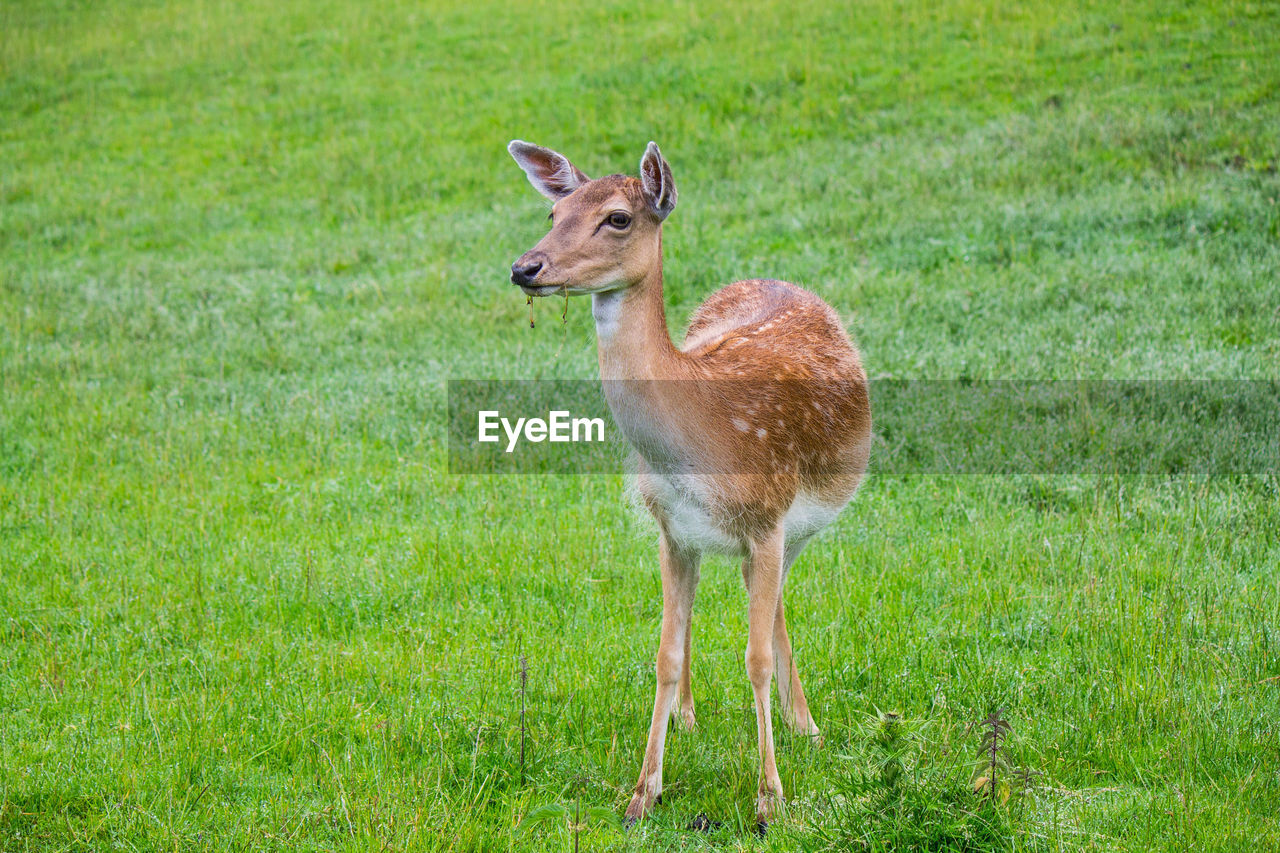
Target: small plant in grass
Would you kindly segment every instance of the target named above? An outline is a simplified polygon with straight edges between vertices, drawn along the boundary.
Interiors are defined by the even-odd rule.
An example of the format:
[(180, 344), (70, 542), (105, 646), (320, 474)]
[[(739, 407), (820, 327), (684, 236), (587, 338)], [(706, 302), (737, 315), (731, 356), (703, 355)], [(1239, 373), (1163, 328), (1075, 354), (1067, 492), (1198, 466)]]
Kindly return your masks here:
[(1033, 795), (1036, 781), (1042, 774), (1038, 771), (1027, 768), (1018, 768), (1013, 771), (1014, 783), (1018, 801), (1024, 808), (1026, 803)]
[(605, 806), (583, 806), (581, 800), (582, 779), (576, 779), (574, 786), (577, 790), (573, 803), (558, 802), (543, 804), (531, 810), (519, 824), (518, 832), (522, 834), (533, 831), (537, 827), (547, 825), (551, 826), (562, 825), (568, 828), (570, 835), (570, 848), (574, 853), (578, 853), (581, 833), (593, 826), (602, 827), (620, 827), (620, 820), (613, 809)]
[[(823, 850), (1001, 850), (1010, 849), (1019, 830), (1007, 809), (991, 807), (991, 802), (974, 794), (969, 753), (948, 748), (943, 731), (929, 722), (913, 720), (900, 713), (877, 710), (860, 726), (862, 737), (855, 740), (847, 765), (849, 772), (835, 786), (825, 806), (825, 818), (815, 825), (815, 834)], [(1008, 764), (1003, 750), (997, 757)], [(1010, 783), (1017, 778), (1010, 773)]]
[(526, 715), (526, 698), (528, 674), (527, 657), (522, 653), (519, 659), (519, 685), (521, 706), (520, 711), (520, 783), (522, 787), (525, 780), (526, 741), (527, 734)]
[(1004, 717), (1004, 709), (998, 708), (989, 713), (984, 719), (971, 724), (982, 730), (981, 749), (973, 774), (972, 781), (975, 793), (984, 796), (996, 796), (1002, 804), (1007, 802), (1011, 792), (1011, 778), (1013, 770), (1006, 746), (1006, 740), (1012, 729), (1010, 724)]
[(974, 792), (981, 797), (994, 799), (1004, 806), (1015, 794), (1020, 801), (1031, 793), (1035, 780), (1040, 774), (1035, 770), (1017, 767), (1013, 762), (1008, 746), (1008, 740), (1012, 733), (1012, 726), (1005, 717), (1003, 708), (997, 708), (989, 713), (984, 719), (970, 724), (970, 730), (976, 727), (981, 731), (980, 750), (971, 779)]
[(917, 732), (910, 727), (905, 726), (901, 715), (896, 712), (877, 711), (879, 717), (873, 721), (872, 741), (876, 755), (875, 774), (881, 784), (883, 793), (891, 797), (899, 792), (902, 777), (904, 758), (917, 739)]

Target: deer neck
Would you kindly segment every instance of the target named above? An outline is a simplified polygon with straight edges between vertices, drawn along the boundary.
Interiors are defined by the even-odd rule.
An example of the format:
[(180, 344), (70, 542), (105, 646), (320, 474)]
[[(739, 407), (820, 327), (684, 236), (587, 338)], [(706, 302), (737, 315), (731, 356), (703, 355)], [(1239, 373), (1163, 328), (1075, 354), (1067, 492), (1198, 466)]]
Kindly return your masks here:
[(663, 278), (661, 258), (661, 240), (659, 236), (656, 262), (640, 281), (628, 287), (593, 295), (593, 312), (597, 330), (599, 366), (602, 380), (646, 380), (683, 378), (686, 357), (672, 343), (666, 323), (663, 290)]
[(656, 472), (669, 473), (678, 472), (689, 455), (675, 415), (688, 407), (682, 396), (684, 383), (678, 380), (692, 378), (688, 357), (673, 345), (667, 328), (664, 308), (659, 239), (659, 260), (641, 281), (623, 289), (593, 295), (593, 311), (597, 328), (599, 362), (605, 397), (617, 423), (630, 442)]

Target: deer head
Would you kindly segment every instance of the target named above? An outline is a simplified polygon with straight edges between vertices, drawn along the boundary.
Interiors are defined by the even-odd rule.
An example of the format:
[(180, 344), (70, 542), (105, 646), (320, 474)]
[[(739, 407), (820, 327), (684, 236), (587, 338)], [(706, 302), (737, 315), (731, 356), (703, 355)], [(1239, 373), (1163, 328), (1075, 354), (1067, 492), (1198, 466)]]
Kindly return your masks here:
[(563, 292), (571, 294), (600, 293), (634, 286), (661, 264), (661, 224), (676, 204), (676, 191), (671, 171), (654, 141), (649, 143), (641, 162), (639, 179), (616, 174), (592, 180), (556, 151), (514, 139), (507, 148), (535, 188), (553, 202), (551, 231), (512, 265), (511, 281), (531, 297)]

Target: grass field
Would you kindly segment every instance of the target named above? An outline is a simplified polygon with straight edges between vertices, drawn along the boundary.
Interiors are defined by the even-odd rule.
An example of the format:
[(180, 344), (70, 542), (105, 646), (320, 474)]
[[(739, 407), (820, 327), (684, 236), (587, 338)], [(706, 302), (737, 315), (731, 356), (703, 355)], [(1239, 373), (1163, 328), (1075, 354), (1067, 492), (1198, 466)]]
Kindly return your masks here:
[[(540, 304), (534, 330), (506, 269), (544, 230), (545, 208), (504, 149), (513, 136), (558, 148), (590, 174), (635, 170), (646, 141), (656, 138), (674, 169), (681, 203), (665, 227), (667, 298), (673, 329), (720, 283), (757, 275), (790, 279), (816, 290), (847, 316), (873, 378), (1277, 379), (1280, 369), (1280, 6), (1272, 3), (922, 3), (462, 4), (176, 0), (0, 4), (0, 850), (573, 850), (566, 821), (520, 822), (539, 806), (623, 811), (644, 748), (661, 603), (652, 526), (626, 502), (622, 477), (449, 476), (443, 432), (446, 379), (594, 377), (594, 332), (586, 302)], [(693, 621), (698, 731), (669, 738), (664, 802), (649, 822), (625, 832), (594, 811), (577, 839), (583, 849), (821, 849), (1280, 850), (1280, 483), (1274, 471), (1219, 478), (1050, 475), (876, 477), (874, 471), (843, 518), (802, 557), (786, 589), (793, 641), (825, 747), (777, 735), (789, 813), (761, 840), (751, 832), (757, 767), (751, 695), (742, 664), (747, 608), (735, 564), (707, 563)], [(1009, 722), (1007, 802), (972, 792), (983, 717), (1000, 708)], [(902, 715), (887, 735), (878, 710)]]

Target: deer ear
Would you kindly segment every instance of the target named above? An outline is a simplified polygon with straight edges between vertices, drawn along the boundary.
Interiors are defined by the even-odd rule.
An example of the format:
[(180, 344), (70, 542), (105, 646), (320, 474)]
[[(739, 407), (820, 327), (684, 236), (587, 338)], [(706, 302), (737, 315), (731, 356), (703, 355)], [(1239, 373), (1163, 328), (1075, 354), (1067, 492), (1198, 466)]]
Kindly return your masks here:
[(508, 146), (508, 151), (525, 172), (531, 184), (542, 194), (554, 202), (568, 195), (590, 179), (562, 155), (550, 149), (519, 140), (512, 140)]
[(640, 163), (640, 174), (644, 196), (650, 207), (660, 220), (664, 220), (675, 207), (677, 200), (677, 193), (670, 167), (662, 156), (656, 143), (650, 141)]

